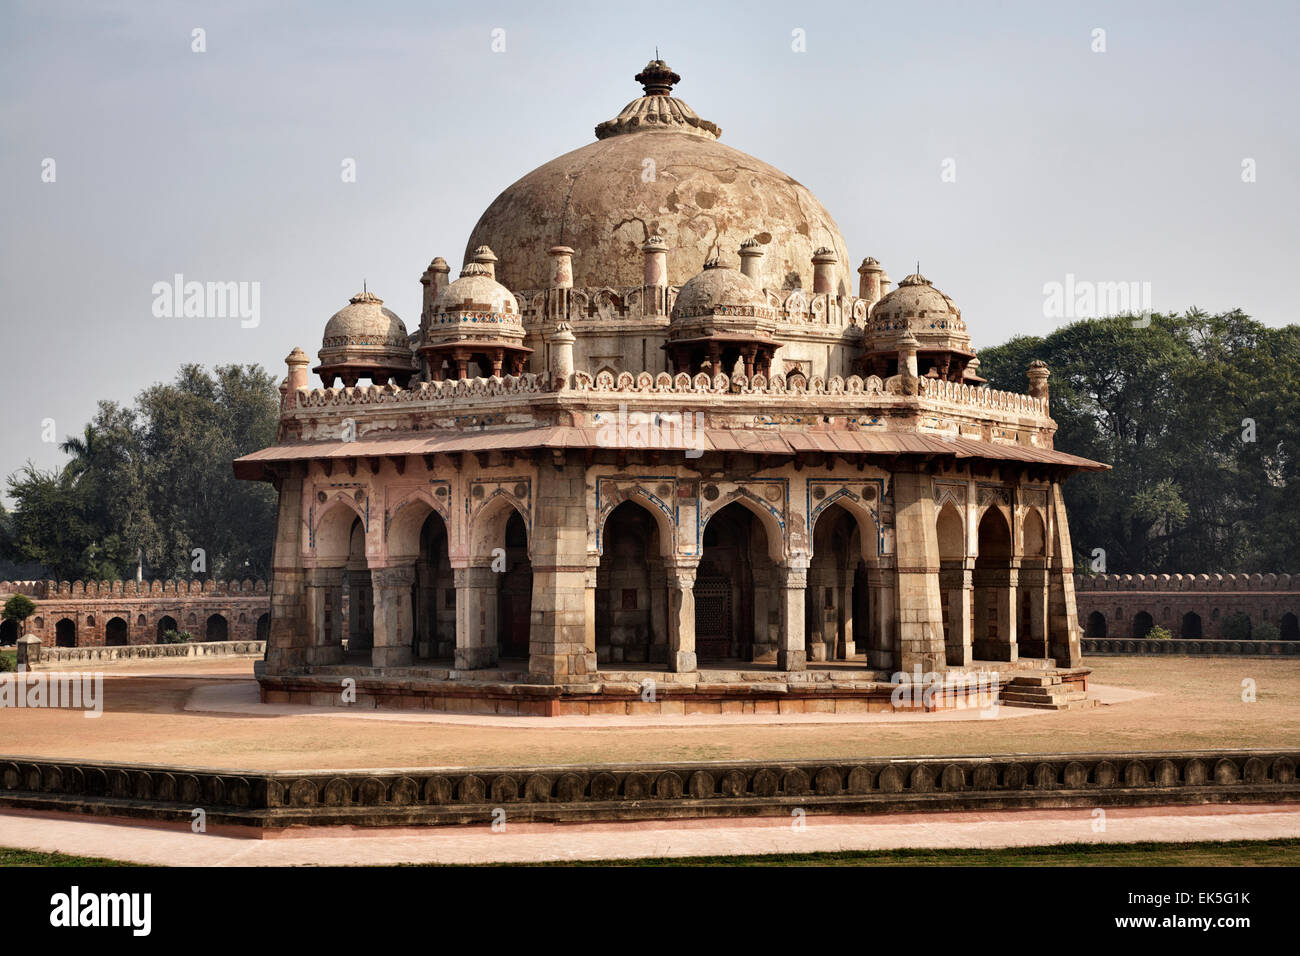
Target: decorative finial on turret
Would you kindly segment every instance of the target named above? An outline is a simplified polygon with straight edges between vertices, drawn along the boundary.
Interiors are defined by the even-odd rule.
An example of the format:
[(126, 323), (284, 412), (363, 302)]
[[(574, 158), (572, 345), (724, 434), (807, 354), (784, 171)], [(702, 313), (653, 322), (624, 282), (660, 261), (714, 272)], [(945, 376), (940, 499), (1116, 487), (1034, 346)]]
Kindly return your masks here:
[(663, 95), (670, 95), (674, 85), (680, 82), (681, 77), (677, 74), (662, 60), (658, 58), (658, 52), (656, 48), (656, 58), (648, 63), (646, 67), (633, 78), (642, 85), (646, 96)]

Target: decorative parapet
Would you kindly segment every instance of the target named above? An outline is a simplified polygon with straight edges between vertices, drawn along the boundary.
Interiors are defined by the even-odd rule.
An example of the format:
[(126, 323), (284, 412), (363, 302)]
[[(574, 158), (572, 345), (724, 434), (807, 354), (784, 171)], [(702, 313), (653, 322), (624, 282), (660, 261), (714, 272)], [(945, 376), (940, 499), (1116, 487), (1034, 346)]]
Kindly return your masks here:
[(39, 600), (47, 600), (59, 597), (83, 598), (142, 597), (169, 595), (222, 595), (235, 594), (248, 595), (269, 593), (268, 581), (246, 579), (242, 581), (199, 580), (107, 581), (32, 581), (20, 582), (0, 581), (0, 594), (24, 594)]
[(1268, 573), (1238, 574), (1077, 574), (1075, 580), (1076, 590), (1132, 592), (1239, 591), (1263, 592), (1300, 590), (1300, 575)]
[(921, 396), (948, 403), (1023, 413), (1046, 417), (1049, 413), (1048, 401), (1025, 394), (1004, 391), (935, 379), (921, 378)]
[[(587, 372), (575, 372), (571, 392), (651, 393), (668, 395), (715, 394), (844, 396), (867, 395), (900, 399), (879, 376), (814, 376), (807, 378), (801, 374), (762, 376), (690, 374), (611, 372), (603, 371), (593, 376)], [(296, 406), (300, 408), (443, 403), (550, 392), (545, 376), (528, 372), (524, 375), (425, 382), (403, 389), (393, 385), (298, 390)], [(995, 411), (1044, 417), (1048, 416), (1047, 401), (1027, 395), (934, 380), (921, 379), (921, 397), (934, 402)]]
[(877, 757), (806, 760), (416, 769), (371, 769), (313, 772), (238, 770), (0, 756), (0, 806), (73, 809), (188, 822), (195, 806), (205, 806), (209, 822), (268, 828), (302, 825), (426, 825), (488, 822), (507, 802), (516, 821), (562, 821), (751, 816), (758, 812), (786, 813), (795, 806), (817, 813), (924, 811), (1042, 807), (1046, 808), (1241, 802), (1293, 802), (1300, 798), (1296, 768), (1300, 750), (1276, 750), (1023, 754), (976, 757)]

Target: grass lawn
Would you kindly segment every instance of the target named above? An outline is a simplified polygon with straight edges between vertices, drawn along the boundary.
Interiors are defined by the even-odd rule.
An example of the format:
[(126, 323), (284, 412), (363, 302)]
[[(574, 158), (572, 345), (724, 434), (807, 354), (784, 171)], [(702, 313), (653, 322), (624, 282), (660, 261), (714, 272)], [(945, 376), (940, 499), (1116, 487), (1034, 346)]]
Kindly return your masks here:
[(1073, 844), (995, 849), (908, 849), (719, 857), (652, 858), (648, 859), (554, 862), (553, 866), (961, 866), (1043, 866), (1066, 867), (1089, 866), (1295, 866), (1300, 863), (1300, 838), (1259, 841), (1223, 841), (1192, 843)]
[(0, 847), (0, 867), (78, 867), (101, 866), (134, 866), (138, 864), (97, 857), (84, 857), (69, 855)]

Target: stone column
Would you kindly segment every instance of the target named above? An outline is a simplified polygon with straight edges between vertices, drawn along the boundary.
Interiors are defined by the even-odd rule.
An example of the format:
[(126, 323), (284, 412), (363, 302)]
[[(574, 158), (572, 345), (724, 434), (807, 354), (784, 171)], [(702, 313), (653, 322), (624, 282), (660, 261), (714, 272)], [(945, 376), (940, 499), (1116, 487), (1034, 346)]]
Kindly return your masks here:
[(1017, 633), (1019, 654), (1023, 657), (1040, 658), (1050, 657), (1047, 640), (1048, 630), (1048, 570), (1045, 559), (1038, 557), (1024, 558), (1018, 577), (1018, 590), (1021, 594), (1019, 600), (1023, 602), (1024, 594), (1028, 593), (1029, 611), (1026, 633)]
[(868, 568), (870, 631), (867, 647), (868, 664), (873, 668), (890, 669), (896, 668), (898, 658), (897, 645), (897, 617), (896, 608), (897, 586), (895, 568), (890, 564), (883, 563), (878, 566)]
[(339, 621), (339, 613), (334, 602), (334, 594), (341, 589), (342, 568), (318, 568), (305, 571), (305, 597), (307, 612), (307, 626), (312, 638), (312, 645), (308, 648), (307, 657), (308, 663), (315, 665), (328, 665), (341, 663), (343, 659)]
[(842, 660), (850, 660), (856, 653), (856, 648), (854, 606), (854, 568), (850, 567), (842, 570), (844, 580), (839, 592), (840, 596), (841, 620), (840, 637), (838, 650)]
[(898, 612), (898, 669), (910, 672), (918, 668), (923, 672), (942, 671), (946, 668), (946, 655), (942, 625), (942, 611), (939, 583), (939, 556), (932, 479), (928, 473), (917, 471), (895, 471), (893, 478), (895, 509)]
[(668, 666), (671, 671), (680, 673), (697, 671), (695, 620), (694, 588), (697, 567), (695, 563), (678, 562), (665, 568), (668, 585)]
[(313, 640), (308, 625), (304, 573), (300, 563), (304, 522), (302, 511), (303, 480), (295, 465), (294, 470), (277, 480), (279, 495), (272, 571), (270, 624), (268, 634), (266, 660), (268, 674), (281, 674), (307, 666), (307, 653)]
[(597, 669), (595, 653), (588, 651), (586, 618), (588, 557), (587, 550), (587, 497), (585, 464), (577, 455), (570, 455), (559, 461), (548, 461), (539, 468), (532, 536), (533, 597), (530, 633), (530, 673), (537, 682), (574, 685), (590, 682)]
[(498, 660), (498, 588), (500, 576), (491, 569), (490, 565), (453, 567), (456, 595), (457, 632), (453, 666), (460, 671), (494, 667)]
[(958, 559), (941, 562), (940, 580), (943, 604), (947, 611), (948, 630), (946, 636), (946, 659), (949, 666), (968, 666), (972, 660), (972, 637), (973, 633), (972, 612), (973, 570), (974, 558)]
[(586, 575), (584, 602), (584, 643), (587, 653), (594, 657), (596, 653), (596, 605), (598, 564), (593, 564), (588, 567)]
[(1052, 483), (1052, 524), (1048, 606), (1048, 652), (1059, 666), (1077, 667), (1081, 662), (1080, 632), (1074, 586), (1073, 552), (1064, 505), (1059, 483)]
[(754, 638), (752, 657), (754, 662), (775, 662), (778, 656), (779, 638), (774, 635), (771, 621), (772, 599), (775, 589), (773, 578), (775, 572), (756, 567), (753, 571), (754, 583), (753, 595), (754, 607)]
[(374, 598), (374, 643), (372, 651), (372, 667), (394, 667), (409, 666), (413, 661), (411, 590), (414, 579), (414, 568), (409, 566), (372, 568), (371, 575)]
[(650, 620), (651, 636), (650, 659), (651, 663), (664, 663), (668, 661), (669, 631), (669, 604), (668, 579), (664, 563), (660, 558), (650, 561)]
[(806, 669), (807, 654), (805, 648), (804, 622), (805, 618), (805, 595), (808, 578), (808, 557), (806, 553), (796, 551), (782, 565), (782, 627), (777, 657), (779, 669), (786, 671), (802, 671)]

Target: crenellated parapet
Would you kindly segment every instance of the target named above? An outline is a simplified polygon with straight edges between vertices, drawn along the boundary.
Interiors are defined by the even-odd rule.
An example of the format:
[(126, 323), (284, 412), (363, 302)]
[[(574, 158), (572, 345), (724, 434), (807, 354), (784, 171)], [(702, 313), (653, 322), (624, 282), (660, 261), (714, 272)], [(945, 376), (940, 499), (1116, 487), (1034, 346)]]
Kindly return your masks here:
[(269, 583), (264, 580), (167, 580), (139, 581), (133, 580), (95, 581), (69, 580), (21, 581), (0, 581), (0, 594), (23, 594), (38, 600), (48, 600), (56, 598), (97, 599), (120, 597), (143, 598), (156, 596), (251, 595), (269, 593)]
[(1088, 591), (1143, 592), (1240, 591), (1266, 592), (1300, 590), (1300, 575), (1270, 573), (1236, 574), (1186, 574), (1080, 574), (1076, 576), (1076, 590)]

